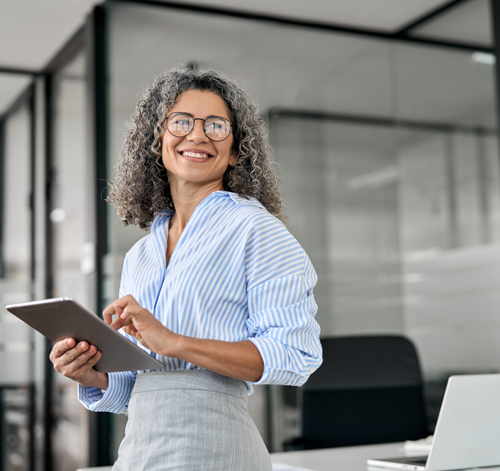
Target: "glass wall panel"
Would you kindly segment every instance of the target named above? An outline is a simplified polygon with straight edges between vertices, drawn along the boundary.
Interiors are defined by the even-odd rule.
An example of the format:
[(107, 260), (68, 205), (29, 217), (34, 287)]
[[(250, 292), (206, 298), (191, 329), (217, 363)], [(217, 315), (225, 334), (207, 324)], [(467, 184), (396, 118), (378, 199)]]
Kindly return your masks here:
[(4, 129), (2, 146), (4, 161), (0, 163), (3, 168), (0, 175), (1, 197), (0, 215), (2, 222), (0, 269), (0, 304), (2, 308), (0, 315), (0, 412), (0, 468), (9, 471), (23, 471), (31, 469), (34, 419), (33, 409), (34, 399), (34, 388), (35, 332), (3, 308), (8, 304), (30, 301), (32, 297), (31, 260), (31, 210), (29, 205), (31, 188), (31, 131), (30, 127), (31, 115), (28, 99), (22, 105), (5, 117), (3, 123)]
[[(182, 12), (165, 8), (110, 4), (110, 44), (111, 146), (110, 173), (122, 145), (124, 123), (128, 121), (142, 90), (158, 75), (181, 62), (194, 64), (198, 68), (216, 68), (232, 77), (253, 95), (263, 111), (289, 109), (355, 115), (386, 117), (391, 116), (390, 49), (386, 43), (353, 36), (188, 11)], [(349, 180), (355, 178), (357, 165), (364, 173), (385, 170), (392, 163), (384, 161), (385, 149), (392, 144), (390, 132), (372, 138), (384, 142), (380, 162), (371, 163), (368, 154), (370, 137), (366, 137), (366, 148), (356, 148), (345, 153), (349, 139), (356, 140), (351, 128), (316, 122), (273, 122), (271, 131), (279, 133), (277, 155), (283, 165), (290, 230), (304, 245), (311, 256), (320, 276), (317, 294), (324, 334), (352, 332), (361, 329), (372, 332), (381, 329), (377, 316), (369, 314), (369, 301), (390, 298), (393, 305), (383, 311), (384, 322), (394, 331), (400, 329), (402, 316), (397, 284), (381, 281), (384, 276), (390, 281), (390, 271), (400, 269), (394, 262), (387, 273), (378, 275), (390, 262), (377, 260), (381, 251), (388, 260), (398, 245), (391, 244), (397, 232), (394, 208), (383, 209), (383, 201), (394, 199), (395, 188), (374, 190), (377, 196), (370, 202), (378, 211), (370, 223), (362, 219), (372, 208), (363, 208), (362, 202), (371, 198), (361, 190), (351, 190), (359, 196), (352, 202), (338, 201), (336, 207), (329, 208), (330, 202), (345, 190)], [(109, 222), (112, 248), (108, 268), (115, 281), (108, 288), (109, 301), (116, 297), (123, 255), (144, 232), (131, 228), (122, 228), (114, 217)], [(266, 405), (266, 388), (258, 387), (250, 402), (250, 410), (265, 440), (272, 449), (281, 449), (283, 424), (269, 427)], [(333, 222), (335, 213), (351, 215), (349, 229)], [(333, 260), (342, 258), (345, 249), (350, 251), (342, 261), (350, 269), (332, 269)], [(346, 130), (352, 135), (331, 149), (332, 142)], [(335, 188), (336, 171), (343, 176), (345, 188), (341, 191)], [(379, 237), (376, 248), (371, 242), (369, 233), (375, 226)], [(360, 154), (365, 159), (350, 168), (353, 156)], [(336, 318), (330, 314), (341, 307), (345, 314)], [(371, 292), (360, 300), (356, 296), (366, 289)], [(318, 230), (306, 233), (304, 223)], [(379, 294), (375, 289), (383, 285), (386, 292)], [(351, 314), (360, 306), (362, 314)], [(339, 156), (337, 161), (329, 160), (332, 155)], [(339, 245), (334, 244), (333, 237), (338, 237)], [(348, 240), (351, 232), (357, 239)]]
[[(268, 115), (271, 141), (280, 164), (290, 229), (310, 255), (320, 278), (315, 292), (319, 307), (318, 317), (324, 336), (360, 333), (404, 333), (416, 342), (430, 390), (451, 372), (498, 371), (500, 353), (494, 341), (500, 327), (494, 316), (498, 303), (494, 280), (499, 269), (500, 185), (493, 67), (475, 62), (471, 53), (453, 49), (396, 43), (299, 27), (156, 7), (113, 4), (109, 6), (110, 46), (111, 149), (110, 174), (122, 143), (124, 123), (128, 120), (143, 88), (165, 70), (182, 62), (201, 68), (220, 69), (248, 89)], [(273, 410), (270, 421), (265, 411), (266, 397), (258, 388), (253, 415), (270, 449), (279, 450), (283, 439), (297, 432), (296, 402), (290, 392), (271, 390)], [(109, 222), (111, 239), (108, 269), (112, 281), (107, 287), (109, 300), (116, 296), (124, 253), (145, 232), (130, 228), (123, 229), (113, 216)], [(440, 403), (439, 390), (428, 401)]]
[(475, 61), (475, 55), (469, 51), (395, 43), (393, 50), (394, 85), (393, 90), (394, 118), (405, 121), (440, 124), (444, 126), (463, 126), (493, 128), (498, 124), (494, 96), (495, 82), (493, 65)]
[[(47, 247), (47, 193), (46, 184), (47, 168), (45, 156), (45, 140), (46, 136), (44, 132), (45, 114), (45, 80), (42, 76), (35, 80), (34, 87), (34, 118), (35, 141), (34, 152), (35, 156), (34, 169), (34, 195), (33, 199), (34, 221), (35, 228), (34, 235), (35, 268), (34, 279), (34, 299), (44, 299), (47, 295), (47, 262), (48, 258)], [(35, 408), (35, 471), (43, 470), (47, 438), (45, 435), (46, 405), (44, 389), (46, 382), (45, 378), (47, 362), (47, 339), (35, 332), (35, 347), (38, 352), (34, 360), (34, 366), (35, 386), (37, 390)]]
[[(306, 28), (296, 28), (214, 15), (183, 12), (161, 8), (113, 4), (110, 8), (110, 38), (111, 152), (110, 173), (122, 143), (124, 123), (128, 121), (142, 91), (157, 75), (180, 63), (193, 63), (200, 68), (215, 68), (223, 71), (252, 93), (264, 111), (278, 107), (317, 111), (326, 110), (341, 113), (386, 116), (391, 114), (390, 90), (389, 48), (385, 43), (345, 35), (333, 34)], [(112, 237), (117, 258), (115, 268), (120, 272), (123, 253), (144, 233), (127, 227), (125, 231), (117, 229), (116, 237)], [(110, 230), (117, 228), (113, 222)], [(321, 67), (317, 64), (321, 55)]]
[(273, 114), (270, 122), (272, 144), (280, 160), (284, 193), (288, 208), (290, 229), (307, 251), (318, 273), (319, 279), (315, 294), (318, 305), (318, 319), (324, 336), (358, 333), (403, 332), (400, 278), (397, 171), (392, 127), (378, 125), (350, 124), (336, 120), (306, 117), (298, 115), (282, 117)]
[[(52, 205), (50, 217), (52, 235), (53, 269), (53, 297), (71, 297), (90, 309), (95, 307), (89, 277), (93, 271), (93, 245), (89, 242), (92, 220), (93, 199), (89, 190), (89, 179), (93, 166), (93, 161), (87, 147), (86, 128), (86, 66), (83, 50), (55, 74), (53, 80), (53, 137), (54, 143), (52, 167)], [(55, 382), (53, 406), (55, 418), (55, 426), (53, 439), (56, 460), (55, 469), (62, 471), (73, 470), (88, 464), (88, 413), (77, 399), (77, 384), (58, 374), (53, 377)]]
[(398, 154), (402, 171), (399, 186), (401, 201), (401, 226), (403, 269), (405, 276), (405, 315), (406, 331), (418, 346), (425, 375), (429, 381), (444, 381), (451, 373), (498, 371), (500, 367), (500, 350), (495, 340), (500, 333), (500, 322), (496, 314), (500, 306), (500, 297), (494, 281), (500, 271), (499, 218), (499, 180), (497, 126), (494, 92), (494, 70), (491, 65), (475, 63), (473, 53), (400, 45), (396, 49), (397, 92), (395, 111), (399, 119), (446, 124), (450, 128), (439, 132), (400, 132)]
[[(323, 336), (384, 333), (404, 333), (399, 237), (398, 192), (398, 167), (392, 126), (362, 122), (355, 124), (336, 119), (289, 113), (284, 116), (271, 114), (270, 124), (272, 143), (281, 164), (283, 188), (289, 216), (288, 227), (307, 251), (318, 274), (318, 283), (315, 292), (318, 309), (317, 319), (321, 326)], [(277, 410), (276, 441), (281, 442), (299, 434), (296, 406), (291, 398), (295, 392), (285, 388)]]

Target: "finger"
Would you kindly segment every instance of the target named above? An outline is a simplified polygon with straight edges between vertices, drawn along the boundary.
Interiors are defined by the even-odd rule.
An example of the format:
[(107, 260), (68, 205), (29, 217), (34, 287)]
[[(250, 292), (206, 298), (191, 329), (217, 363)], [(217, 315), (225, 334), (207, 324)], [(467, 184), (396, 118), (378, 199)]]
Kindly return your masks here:
[(59, 357), (58, 362), (60, 366), (65, 366), (71, 363), (77, 359), (81, 355), (87, 352), (93, 347), (93, 353), (98, 349), (94, 346), (90, 346), (87, 342), (83, 341), (76, 344), (74, 348), (67, 350), (64, 354)]
[(136, 315), (136, 310), (137, 310), (135, 306), (128, 306), (123, 309), (123, 310), (118, 317), (119, 317), (122, 322), (128, 323), (133, 322), (133, 319)]
[(49, 356), (52, 362), (53, 361), (65, 354), (66, 352), (75, 346), (76, 342), (73, 338), (69, 338), (65, 339), (55, 343), (51, 352)]
[(121, 298), (120, 297), (120, 301), (126, 302), (128, 304), (134, 304), (139, 305), (139, 304), (136, 300), (132, 295), (128, 294)]
[(138, 330), (133, 326), (123, 327), (124, 332), (125, 332), (129, 335), (135, 338), (139, 343), (147, 348), (149, 348), (149, 346)]
[(125, 307), (117, 318), (112, 322), (111, 326), (117, 330), (125, 326), (131, 325), (138, 320), (142, 318), (144, 311), (140, 305), (136, 304), (137, 305), (130, 305)]
[(87, 361), (87, 365), (90, 367), (94, 367), (96, 363), (100, 360), (102, 356), (102, 352), (98, 351), (96, 351), (96, 353)]
[(110, 325), (112, 324), (112, 317), (115, 313), (119, 318), (123, 311), (127, 306), (132, 305), (139, 306), (136, 300), (130, 295), (127, 295), (117, 300), (116, 300), (105, 308), (103, 312), (103, 317), (106, 323)]
[(95, 358), (98, 353), (97, 347), (91, 345), (87, 351), (83, 353), (76, 357), (74, 361), (72, 362), (72, 366), (75, 372), (80, 369), (85, 368), (90, 369), (96, 362), (97, 364), (98, 359), (96, 360)]
[(120, 315), (118, 314), (117, 309), (122, 309), (117, 306), (115, 306), (115, 303), (113, 303), (109, 305), (103, 310), (103, 317), (104, 321), (108, 324), (111, 324), (113, 316), (114, 314)]
[(131, 325), (123, 328), (123, 331), (127, 334), (136, 338), (138, 338), (139, 334), (138, 330), (132, 325)]
[(109, 325), (112, 327), (116, 330), (118, 330), (124, 327), (132, 324), (132, 320), (130, 319), (127, 320), (123, 319), (121, 317), (116, 319)]
[(103, 311), (103, 317), (105, 321), (109, 324), (111, 324), (113, 315), (117, 315), (119, 317), (128, 304), (129, 300), (127, 297), (125, 297), (114, 301), (114, 302), (107, 306)]
[(136, 301), (134, 297), (130, 295), (127, 295), (123, 297), (116, 300), (112, 303), (115, 309), (118, 308), (124, 309), (128, 306), (139, 306), (138, 302)]
[[(54, 369), (59, 372), (66, 376), (70, 377), (73, 372), (80, 367), (83, 362), (87, 360), (85, 358), (87, 355), (87, 359), (97, 351), (96, 347), (91, 348), (86, 342), (81, 342), (73, 348), (69, 350), (55, 361), (54, 362)], [(91, 352), (89, 355), (89, 351)]]

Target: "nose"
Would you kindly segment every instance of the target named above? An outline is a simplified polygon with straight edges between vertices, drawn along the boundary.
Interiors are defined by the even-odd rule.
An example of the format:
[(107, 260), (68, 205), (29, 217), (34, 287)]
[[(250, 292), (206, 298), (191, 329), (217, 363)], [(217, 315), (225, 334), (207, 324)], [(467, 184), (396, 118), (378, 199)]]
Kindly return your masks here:
[(201, 119), (195, 119), (194, 124), (193, 130), (191, 132), (187, 137), (190, 141), (192, 141), (196, 143), (204, 142), (208, 142), (209, 140), (204, 131), (204, 121)]

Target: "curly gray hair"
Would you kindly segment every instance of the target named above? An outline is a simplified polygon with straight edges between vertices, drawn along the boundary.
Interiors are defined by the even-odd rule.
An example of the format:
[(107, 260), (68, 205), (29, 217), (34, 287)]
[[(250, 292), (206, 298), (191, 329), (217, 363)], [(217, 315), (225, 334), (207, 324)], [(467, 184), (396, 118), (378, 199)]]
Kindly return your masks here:
[(162, 139), (164, 131), (163, 125), (169, 111), (183, 92), (193, 89), (214, 92), (224, 100), (228, 108), (233, 125), (234, 147), (237, 151), (237, 162), (233, 167), (229, 166), (223, 177), (224, 190), (236, 193), (245, 198), (253, 197), (260, 201), (269, 212), (281, 220), (284, 219), (278, 177), (271, 164), (271, 155), (265, 123), (256, 105), (243, 90), (222, 74), (212, 71), (198, 71), (181, 65), (169, 71), (155, 80), (136, 107), (131, 128), (126, 132), (125, 141), (115, 171), (114, 179), (110, 183), (110, 192), (106, 200), (116, 207), (119, 216), (125, 225), (134, 224), (148, 229), (158, 211), (168, 208), (174, 209), (166, 172), (162, 160)]

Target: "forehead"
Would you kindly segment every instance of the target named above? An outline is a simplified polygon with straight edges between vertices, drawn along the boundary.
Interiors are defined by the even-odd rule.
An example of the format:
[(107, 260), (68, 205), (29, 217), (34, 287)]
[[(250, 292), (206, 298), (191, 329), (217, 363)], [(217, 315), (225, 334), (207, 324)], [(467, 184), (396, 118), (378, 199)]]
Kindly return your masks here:
[(220, 96), (213, 92), (202, 90), (189, 90), (180, 94), (170, 112), (184, 112), (189, 113), (196, 117), (204, 118), (208, 116), (213, 115), (224, 117), (230, 119), (229, 111), (225, 102)]

